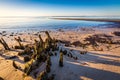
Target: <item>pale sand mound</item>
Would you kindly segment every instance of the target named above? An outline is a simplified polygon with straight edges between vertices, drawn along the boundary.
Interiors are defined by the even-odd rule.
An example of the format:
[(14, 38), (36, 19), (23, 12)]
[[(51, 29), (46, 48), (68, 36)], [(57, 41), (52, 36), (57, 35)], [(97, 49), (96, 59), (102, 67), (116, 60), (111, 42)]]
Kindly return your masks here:
[(50, 74), (55, 74), (55, 80), (120, 80), (120, 56), (115, 54), (116, 55), (112, 54), (108, 53), (110, 52), (104, 53), (98, 53), (100, 52), (96, 53), (94, 52), (88, 53), (84, 55), (79, 54), (79, 52), (77, 51), (72, 51), (73, 55), (73, 56), (77, 56), (78, 58), (78, 60), (75, 60), (69, 57), (65, 56), (64, 57), (64, 65), (63, 67), (59, 67), (59, 51), (57, 56), (58, 57), (54, 56), (51, 57), (52, 61), (52, 66), (51, 70), (52, 69)]
[(1, 60), (0, 63), (0, 77), (1, 77), (6, 80), (23, 80), (23, 75), (22, 77), (23, 72), (14, 68), (12, 65), (12, 61), (8, 60)]

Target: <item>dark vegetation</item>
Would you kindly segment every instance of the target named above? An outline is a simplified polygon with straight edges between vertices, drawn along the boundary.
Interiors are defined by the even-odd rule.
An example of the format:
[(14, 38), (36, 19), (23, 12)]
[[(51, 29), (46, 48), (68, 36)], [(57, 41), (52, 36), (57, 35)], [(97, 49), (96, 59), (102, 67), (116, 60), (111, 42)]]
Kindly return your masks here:
[(113, 41), (112, 38), (114, 36), (110, 36), (105, 34), (96, 34), (98, 35), (93, 35), (86, 38), (85, 39), (84, 41), (88, 41), (90, 43), (86, 44), (88, 45), (92, 44), (94, 46), (98, 46), (97, 41), (99, 43), (112, 44), (119, 44), (120, 42), (118, 41)]
[(120, 32), (116, 31), (112, 33), (115, 34), (113, 35), (120, 36)]
[[(83, 42), (79, 41), (76, 41), (71, 43), (70, 41), (62, 40), (57, 40), (57, 41), (62, 43), (65, 44), (66, 47), (74, 46), (77, 47), (83, 47), (81, 48), (85, 49), (85, 51), (82, 51), (79, 53), (84, 54), (86, 53), (86, 50), (89, 46), (93, 46), (91, 47), (95, 50), (102, 51), (105, 49), (101, 46), (100, 48), (100, 45), (105, 45), (103, 46), (107, 48), (106, 49), (110, 50), (111, 45), (118, 44), (116, 45), (120, 44), (120, 40), (116, 40), (115, 41), (114, 36), (109, 35), (105, 34), (96, 34), (94, 35), (89, 36), (85, 38), (84, 38)], [(118, 31), (116, 31), (112, 33), (115, 35), (118, 36), (120, 35), (120, 32)]]
[[(110, 49), (109, 48), (111, 44), (120, 44), (120, 41), (118, 40), (113, 40), (112, 37), (114, 37), (109, 35), (103, 34), (95, 34), (97, 35), (93, 35), (86, 38), (85, 39), (84, 41), (89, 43), (84, 44), (87, 46), (92, 45), (92, 47), (95, 49), (93, 50), (97, 50), (98, 47), (100, 43), (102, 44), (106, 44), (110, 45), (106, 48)], [(101, 51), (103, 51), (102, 47), (100, 50)]]

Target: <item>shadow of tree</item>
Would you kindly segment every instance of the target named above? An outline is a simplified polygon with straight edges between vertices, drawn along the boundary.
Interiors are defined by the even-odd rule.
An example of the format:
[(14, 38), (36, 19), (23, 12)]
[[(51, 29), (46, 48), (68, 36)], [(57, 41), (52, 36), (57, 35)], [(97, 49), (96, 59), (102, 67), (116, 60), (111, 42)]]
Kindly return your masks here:
[[(120, 56), (117, 56), (113, 54), (113, 55), (110, 55), (110, 54), (100, 54), (100, 53), (95, 53), (95, 52), (87, 52), (87, 54), (81, 55), (81, 54), (80, 55), (75, 53), (75, 52), (72, 52), (74, 56), (77, 56), (80, 59), (80, 61), (87, 61), (87, 62), (92, 62), (93, 63), (109, 64), (109, 65), (113, 65), (113, 66), (120, 66)], [(73, 50), (76, 51), (77, 53), (82, 52), (80, 50)], [(113, 59), (113, 58), (116, 58), (116, 59)], [(81, 58), (81, 59), (80, 59)], [(118, 58), (118, 59), (117, 58)], [(117, 60), (116, 59), (117, 59)]]
[[(70, 65), (69, 69), (72, 70), (73, 74), (79, 74), (75, 80), (79, 79), (81, 77), (79, 76), (84, 76), (91, 79), (96, 80), (120, 80), (120, 74), (108, 71), (97, 69), (86, 66), (81, 66), (79, 63), (66, 61), (65, 65), (68, 64)], [(75, 69), (72, 69), (73, 68)]]
[[(75, 54), (78, 56), (76, 57), (79, 57), (77, 61), (72, 59), (73, 58), (67, 57), (69, 56), (64, 56), (64, 66), (61, 68), (58, 66), (55, 65), (58, 64), (58, 58), (53, 56), (51, 59), (52, 59), (52, 62), (55, 61), (52, 64), (53, 68), (52, 66), (52, 73), (53, 71), (55, 75), (56, 73), (56, 77), (55, 80), (84, 80), (82, 77), (85, 77), (92, 80), (120, 80), (120, 74), (118, 72), (114, 73), (116, 72), (112, 72), (108, 70), (103, 70), (101, 67), (100, 69), (96, 68), (90, 67), (90, 65), (83, 64), (81, 63), (88, 62), (94, 62), (96, 64), (105, 64), (109, 66), (110, 65), (114, 65), (119, 67), (120, 66), (120, 62), (115, 62), (110, 59), (101, 57), (99, 57), (100, 55), (98, 54), (99, 55), (94, 55), (94, 53), (89, 53), (84, 55), (78, 54), (79, 53)], [(111, 57), (115, 57), (116, 59), (116, 56), (108, 55), (110, 58)], [(73, 55), (74, 56), (75, 56), (74, 52)], [(105, 55), (102, 56), (108, 56), (106, 55)], [(88, 80), (86, 78), (85, 80)], [(98, 53), (95, 53), (96, 54)]]
[(7, 60), (13, 60), (23, 64), (25, 62), (22, 60), (20, 60), (18, 56), (5, 56), (7, 55), (0, 54), (0, 56)]
[(108, 54), (104, 54), (94, 53), (89, 53), (97, 56), (101, 55), (100, 56), (110, 57), (111, 59), (111, 57), (116, 58), (120, 58), (120, 56), (117, 56)]
[[(117, 61), (113, 59), (108, 58), (110, 59), (106, 58), (100, 57), (100, 55), (103, 56), (107, 56), (111, 57), (120, 58), (119, 56), (105, 55), (106, 54), (101, 55), (103, 54), (91, 53), (87, 53), (89, 54), (85, 54), (85, 56), (82, 56), (82, 59), (79, 60), (81, 61), (85, 61), (94, 63), (98, 63), (111, 65), (116, 66), (120, 66), (120, 61)], [(80, 57), (81, 57), (81, 56), (82, 55), (77, 55)]]

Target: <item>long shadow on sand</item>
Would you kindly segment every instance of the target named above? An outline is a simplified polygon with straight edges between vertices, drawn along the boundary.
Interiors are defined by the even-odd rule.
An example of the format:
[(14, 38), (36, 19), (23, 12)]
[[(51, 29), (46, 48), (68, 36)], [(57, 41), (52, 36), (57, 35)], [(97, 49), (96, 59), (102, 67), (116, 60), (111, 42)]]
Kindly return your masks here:
[[(120, 80), (120, 70), (117, 71), (119, 72), (114, 73), (116, 72), (113, 72), (105, 70), (93, 68), (89, 67), (91, 66), (86, 64), (84, 65), (85, 64), (81, 64), (81, 62), (91, 62), (97, 64), (105, 64), (107, 66), (111, 65), (115, 66), (120, 67), (120, 62), (110, 58), (120, 58), (120, 56), (118, 56), (106, 54), (90, 53), (88, 52), (87, 54), (83, 55), (78, 55), (79, 58), (78, 61), (75, 61), (65, 58), (64, 64), (64, 68), (66, 65), (69, 72), (69, 69), (72, 73), (73, 71), (72, 75), (77, 75), (75, 79), (76, 80), (82, 80), (84, 79), (80, 77), (84, 77), (94, 80)], [(104, 58), (104, 57), (108, 57), (109, 58)], [(111, 70), (113, 68), (112, 66)]]
[(14, 58), (11, 58), (5, 55), (1, 54), (0, 55), (0, 56), (7, 60), (13, 60), (23, 64), (25, 62), (21, 60), (17, 57), (19, 56), (14, 56)]
[[(118, 56), (107, 54), (101, 54), (88, 52), (87, 54), (83, 55), (76, 55), (79, 56), (81, 58), (82, 57), (82, 59), (79, 60), (81, 61), (85, 61), (94, 63), (98, 64), (97, 63), (105, 64), (108, 65), (106, 64), (116, 66), (120, 66), (120, 61), (118, 60), (113, 59), (111, 58), (116, 58), (120, 59), (120, 56)], [(108, 57), (109, 58), (104, 58), (104, 57)], [(80, 50), (75, 50), (78, 51)]]
[[(91, 62), (105, 64), (107, 65), (120, 66), (120, 62), (118, 61), (116, 61), (112, 59), (104, 58), (99, 56), (99, 54), (95, 53), (89, 53), (85, 55), (87, 62)], [(105, 56), (105, 55), (104, 54), (104, 56)], [(109, 54), (109, 56), (110, 56), (110, 55)], [(115, 57), (115, 56), (114, 55), (114, 57)], [(87, 59), (87, 57), (88, 57), (88, 58)]]
[(77, 76), (75, 80), (79, 79), (80, 77), (84, 77), (89, 78), (95, 80), (120, 80), (120, 74), (108, 71), (98, 69), (92, 68), (91, 68), (88, 66), (83, 66), (78, 63), (78, 64), (75, 62), (70, 62), (72, 61), (69, 62), (69, 61), (64, 64), (69, 64), (70, 65), (69, 69), (72, 70), (73, 70), (73, 75), (76, 74), (78, 74), (78, 78)]
[(115, 58), (120, 58), (120, 56), (118, 56), (107, 54), (103, 54), (93, 53), (89, 53), (91, 54), (99, 56), (99, 55), (102, 56), (109, 57), (112, 58), (110, 57)]

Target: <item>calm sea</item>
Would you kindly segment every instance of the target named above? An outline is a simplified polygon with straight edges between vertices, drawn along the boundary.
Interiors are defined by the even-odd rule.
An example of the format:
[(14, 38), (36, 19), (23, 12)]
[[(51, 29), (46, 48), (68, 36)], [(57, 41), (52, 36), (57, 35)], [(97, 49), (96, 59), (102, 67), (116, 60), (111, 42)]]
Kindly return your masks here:
[(74, 20), (61, 20), (51, 19), (48, 17), (8, 17), (10, 18), (6, 17), (8, 18), (3, 17), (5, 18), (0, 18), (0, 31), (30, 31), (30, 30), (34, 31), (38, 31), (51, 30), (66, 29), (64, 30), (78, 29), (82, 27), (103, 27), (101, 28), (105, 27), (115, 25), (115, 23), (109, 22), (102, 22), (90, 21)]

